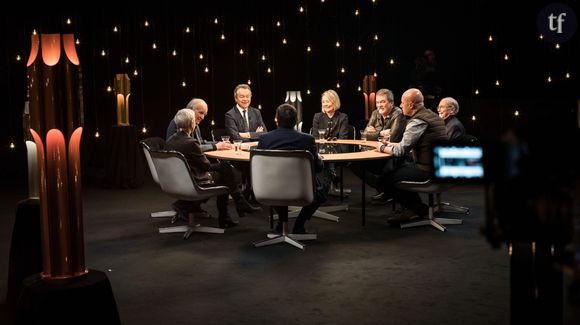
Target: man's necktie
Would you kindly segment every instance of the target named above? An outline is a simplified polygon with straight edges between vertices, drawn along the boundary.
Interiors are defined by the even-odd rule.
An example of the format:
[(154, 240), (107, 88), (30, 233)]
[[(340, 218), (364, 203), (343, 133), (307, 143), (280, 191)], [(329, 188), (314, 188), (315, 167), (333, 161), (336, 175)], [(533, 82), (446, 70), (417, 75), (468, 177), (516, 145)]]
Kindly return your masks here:
[(204, 143), (203, 142), (202, 138), (201, 137), (201, 133), (199, 127), (200, 126), (196, 126), (195, 133), (197, 139), (200, 144)]
[(248, 122), (247, 119), (246, 110), (242, 110), (243, 114), (244, 124), (245, 128), (245, 132), (248, 132), (249, 130)]

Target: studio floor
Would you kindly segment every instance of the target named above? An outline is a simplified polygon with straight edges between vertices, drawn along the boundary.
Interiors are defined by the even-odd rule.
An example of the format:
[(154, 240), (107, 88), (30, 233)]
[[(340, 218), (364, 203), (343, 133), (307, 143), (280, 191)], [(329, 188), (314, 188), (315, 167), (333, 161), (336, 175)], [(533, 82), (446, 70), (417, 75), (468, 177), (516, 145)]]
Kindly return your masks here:
[[(318, 241), (308, 242), (305, 250), (282, 244), (254, 249), (252, 243), (264, 238), (269, 229), (266, 208), (242, 218), (238, 227), (226, 230), (225, 234), (194, 233), (188, 240), (183, 240), (181, 234), (159, 234), (157, 228), (171, 225), (168, 219), (155, 219), (148, 217), (151, 212), (169, 209), (172, 200), (149, 180), (142, 188), (118, 190), (85, 185), (83, 193), (86, 265), (91, 269), (104, 271), (110, 280), (122, 324), (457, 324), (510, 324), (510, 259), (505, 245), (498, 249), (492, 249), (480, 232), (484, 219), (483, 187), (477, 186), (459, 186), (444, 194), (444, 200), (470, 207), (471, 213), (466, 215), (443, 213), (448, 217), (463, 218), (463, 225), (448, 226), (448, 231), (441, 232), (429, 227), (402, 230), (385, 223), (392, 206), (371, 204), (370, 196), (375, 191), (367, 186), (366, 227), (361, 225), (360, 181), (347, 171), (345, 184), (353, 193), (344, 202), (349, 204), (349, 210), (334, 213), (341, 218), (339, 223), (314, 218), (307, 225), (307, 230), (317, 230)], [(0, 198), (0, 302), (4, 302), (7, 287), (8, 259), (16, 206), (25, 196), (24, 184), (11, 184)], [(564, 305), (564, 323), (572, 324), (579, 318)], [(3, 305), (2, 317), (9, 325), (14, 314)], [(203, 206), (216, 216), (215, 201), (211, 200)], [(201, 219), (200, 223), (217, 227), (217, 219)], [(338, 203), (338, 198), (332, 198), (328, 204)], [(230, 213), (237, 217), (230, 201)]]

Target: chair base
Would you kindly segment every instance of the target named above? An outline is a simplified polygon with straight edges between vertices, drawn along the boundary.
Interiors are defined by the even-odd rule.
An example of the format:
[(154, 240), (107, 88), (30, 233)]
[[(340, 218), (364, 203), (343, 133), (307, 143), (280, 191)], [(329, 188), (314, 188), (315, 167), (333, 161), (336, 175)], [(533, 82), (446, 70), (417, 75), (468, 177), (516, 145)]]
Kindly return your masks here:
[[(180, 214), (173, 210), (167, 210), (169, 211), (165, 211), (155, 212), (151, 213), (151, 218), (166, 218), (171, 217), (171, 223), (173, 224), (177, 222), (179, 220), (186, 220)], [(207, 219), (211, 219), (212, 217), (209, 213), (205, 215), (207, 216), (196, 216)]]
[[(332, 196), (342, 197), (341, 196), (340, 188), (337, 188), (331, 187), (328, 194)], [(343, 188), (343, 197), (345, 197), (349, 196), (352, 192), (352, 190), (348, 188)]]
[(429, 225), (441, 231), (445, 232), (447, 228), (442, 225), (459, 225), (463, 223), (463, 219), (441, 218), (426, 218), (428, 219), (423, 218), (423, 219), (400, 224), (400, 228), (402, 229), (422, 226)]
[(193, 232), (212, 233), (219, 234), (223, 234), (226, 230), (222, 228), (203, 226), (199, 225), (191, 226), (185, 225), (181, 226), (167, 227), (159, 228), (159, 233), (172, 233), (183, 232), (184, 234), (183, 239), (188, 239)]
[[(314, 212), (313, 217), (330, 221), (337, 222), (337, 224), (340, 220), (340, 217), (334, 215), (329, 212), (344, 211), (348, 211), (350, 207), (346, 204), (342, 204), (344, 205), (324, 206), (320, 207)], [(290, 206), (289, 209), (289, 213), (288, 218), (296, 218), (300, 212), (301, 207)], [(278, 218), (277, 214), (274, 215), (274, 220), (277, 220)]]
[(299, 240), (317, 240), (317, 234), (277, 234), (279, 233), (273, 234), (271, 233), (267, 235), (268, 239), (253, 243), (253, 247), (260, 247), (272, 245), (280, 243), (287, 243), (300, 249), (304, 250), (306, 245), (299, 242)]
[[(400, 224), (400, 229), (429, 225), (441, 231), (446, 231), (446, 227), (442, 225), (460, 225), (464, 222), (462, 219), (442, 218), (435, 217), (435, 212), (444, 212), (442, 211), (469, 214), (469, 208), (454, 205), (440, 200), (441, 193), (428, 192), (429, 209), (428, 214), (428, 218), (421, 218), (421, 219)], [(394, 211), (396, 202), (393, 201), (393, 209)]]
[(177, 212), (173, 210), (169, 210), (165, 211), (155, 212), (151, 213), (151, 218), (158, 218), (175, 217), (177, 214)]
[(469, 214), (471, 210), (467, 207), (462, 206), (454, 205), (448, 202), (438, 202), (435, 208), (436, 213), (437, 212), (447, 212), (458, 213)]
[(176, 211), (172, 210), (168, 210), (166, 211), (154, 212), (150, 214), (150, 217), (153, 218), (171, 218), (171, 222), (172, 224), (176, 223), (179, 218), (180, 220), (180, 216)]
[(168, 211), (151, 212), (151, 218), (171, 218), (171, 223), (176, 223), (179, 218), (179, 214), (176, 211), (172, 210), (166, 210)]

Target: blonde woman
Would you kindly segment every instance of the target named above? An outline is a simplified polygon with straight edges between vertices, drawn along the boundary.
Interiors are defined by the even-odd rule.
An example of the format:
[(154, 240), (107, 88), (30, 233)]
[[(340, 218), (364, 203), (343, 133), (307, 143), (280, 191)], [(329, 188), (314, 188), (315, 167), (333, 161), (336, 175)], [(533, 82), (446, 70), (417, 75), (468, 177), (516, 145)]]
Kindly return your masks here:
[(341, 107), (339, 95), (333, 90), (327, 90), (321, 94), (321, 112), (315, 114), (313, 118), (312, 127), (312, 135), (318, 138), (318, 130), (322, 129), (326, 130), (326, 138), (347, 139), (348, 137), (348, 124), (349, 126), (348, 116), (344, 113), (338, 111)]
[[(348, 139), (348, 124), (349, 126), (348, 116), (344, 113), (338, 111), (341, 107), (339, 95), (333, 90), (327, 90), (321, 94), (321, 112), (316, 113), (313, 118), (312, 129), (312, 134), (317, 138), (319, 134), (318, 130), (326, 130), (325, 135), (326, 139)], [(340, 190), (337, 186), (341, 180), (336, 171), (335, 163), (326, 164), (323, 172), (325, 177), (331, 180), (331, 186), (329, 194), (336, 195), (340, 195)], [(344, 194), (350, 194), (350, 189), (344, 189)]]

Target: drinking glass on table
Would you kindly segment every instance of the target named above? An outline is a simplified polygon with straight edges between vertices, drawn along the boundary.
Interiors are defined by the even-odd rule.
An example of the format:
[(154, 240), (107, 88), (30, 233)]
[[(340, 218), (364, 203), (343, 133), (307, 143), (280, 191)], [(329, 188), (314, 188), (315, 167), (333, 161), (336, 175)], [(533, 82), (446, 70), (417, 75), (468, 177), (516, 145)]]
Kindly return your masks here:
[(360, 130), (361, 140), (362, 142), (366, 142), (367, 140), (366, 134), (366, 130)]
[(386, 143), (390, 141), (390, 133), (388, 133), (384, 135), (383, 138), (383, 142), (385, 142)]
[(384, 135), (382, 135), (383, 140), (382, 142), (386, 143), (390, 141), (390, 129), (386, 129), (384, 132), (380, 132)]
[(234, 144), (235, 154), (238, 155), (241, 153), (241, 146), (243, 141), (241, 140), (234, 140), (233, 143)]
[(319, 139), (321, 143), (324, 143), (326, 138), (326, 129), (319, 129), (318, 131)]
[(228, 136), (221, 136), (221, 140), (224, 142), (229, 142), (230, 137)]

